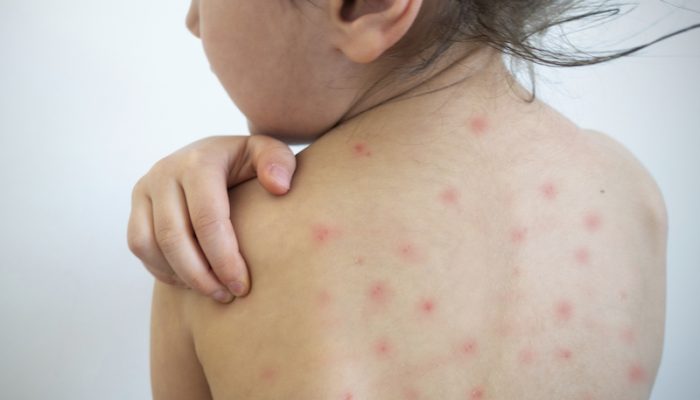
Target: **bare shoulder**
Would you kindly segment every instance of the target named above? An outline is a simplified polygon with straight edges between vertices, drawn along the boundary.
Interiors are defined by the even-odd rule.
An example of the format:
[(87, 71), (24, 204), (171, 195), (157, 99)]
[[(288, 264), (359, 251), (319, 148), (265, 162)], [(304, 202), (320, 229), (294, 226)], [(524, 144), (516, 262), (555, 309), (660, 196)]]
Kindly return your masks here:
[(608, 134), (594, 130), (582, 130), (584, 141), (591, 151), (592, 161), (605, 170), (624, 189), (626, 194), (630, 196), (628, 200), (638, 205), (650, 227), (657, 229), (661, 233), (666, 234), (668, 223), (668, 215), (663, 195), (659, 186), (649, 171), (641, 162), (628, 148)]

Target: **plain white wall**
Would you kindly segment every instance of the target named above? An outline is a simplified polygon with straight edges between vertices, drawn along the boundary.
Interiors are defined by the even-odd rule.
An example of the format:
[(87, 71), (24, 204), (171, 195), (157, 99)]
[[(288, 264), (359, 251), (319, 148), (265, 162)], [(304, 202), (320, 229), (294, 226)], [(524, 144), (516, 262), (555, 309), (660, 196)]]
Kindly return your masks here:
[[(145, 399), (150, 397), (148, 354), (150, 301), (153, 279), (127, 249), (126, 232), (132, 186), (158, 159), (199, 138), (213, 135), (246, 133), (246, 123), (211, 73), (199, 42), (183, 26), (189, 0), (168, 0), (101, 2), (90, 0), (0, 0), (0, 52), (0, 314), (0, 397), (4, 399)], [(539, 95), (581, 125), (607, 132), (626, 145), (654, 175), (665, 196), (670, 216), (667, 337), (664, 356), (653, 399), (699, 399), (700, 323), (696, 309), (700, 299), (700, 242), (698, 238), (700, 191), (696, 174), (700, 172), (700, 109), (697, 100), (700, 89), (700, 32), (696, 31), (663, 43), (639, 55), (597, 67), (566, 70), (540, 70)], [(600, 46), (602, 37), (630, 40), (604, 42), (618, 47), (651, 39), (699, 19), (698, 13), (674, 11), (660, 1), (646, 1), (638, 12), (588, 34), (588, 41)], [(686, 1), (683, 5), (700, 10), (699, 1)]]

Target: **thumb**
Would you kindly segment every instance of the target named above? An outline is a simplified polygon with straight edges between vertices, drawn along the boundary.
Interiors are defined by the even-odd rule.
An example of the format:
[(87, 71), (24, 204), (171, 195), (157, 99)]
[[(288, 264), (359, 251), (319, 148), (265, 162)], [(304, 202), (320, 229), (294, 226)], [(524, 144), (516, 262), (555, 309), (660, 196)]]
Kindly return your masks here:
[(256, 171), (258, 179), (264, 188), (269, 192), (273, 194), (280, 195), (287, 193), (291, 185), (291, 180), (296, 168), (296, 158), (287, 144), (271, 137), (262, 135), (254, 135), (249, 138), (248, 145), (252, 163)]

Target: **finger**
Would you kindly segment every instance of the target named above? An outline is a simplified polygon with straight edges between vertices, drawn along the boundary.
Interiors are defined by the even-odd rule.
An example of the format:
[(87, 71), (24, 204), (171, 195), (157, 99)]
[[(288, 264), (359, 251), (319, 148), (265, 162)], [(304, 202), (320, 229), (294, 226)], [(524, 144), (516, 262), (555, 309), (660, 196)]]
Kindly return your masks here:
[(279, 195), (287, 193), (291, 185), (291, 180), (296, 168), (296, 158), (287, 144), (271, 137), (263, 135), (253, 135), (248, 138), (246, 151), (251, 155), (248, 158), (250, 164), (242, 167), (254, 169), (261, 184), (270, 193)]
[(141, 192), (137, 185), (132, 193), (131, 212), (129, 219), (127, 230), (127, 241), (130, 251), (140, 259), (145, 267), (157, 279), (169, 284), (175, 284), (174, 272), (162, 254), (157, 244), (154, 233), (153, 228), (152, 203), (149, 197)]
[(193, 234), (186, 209), (186, 201), (181, 186), (174, 181), (167, 181), (153, 192), (152, 198), (154, 206), (153, 211), (154, 230), (157, 243), (163, 255), (177, 275), (188, 285), (200, 293), (210, 296), (218, 301), (226, 303), (230, 302), (233, 297), (229, 291), (220, 284), (210, 269), (199, 247)]
[(207, 167), (184, 175), (182, 182), (191, 221), (198, 242), (217, 278), (229, 288), (234, 295), (243, 296), (248, 293), (249, 283), (248, 272), (246, 264), (240, 253), (238, 243), (230, 217), (230, 206), (226, 180), (227, 171), (223, 168)]

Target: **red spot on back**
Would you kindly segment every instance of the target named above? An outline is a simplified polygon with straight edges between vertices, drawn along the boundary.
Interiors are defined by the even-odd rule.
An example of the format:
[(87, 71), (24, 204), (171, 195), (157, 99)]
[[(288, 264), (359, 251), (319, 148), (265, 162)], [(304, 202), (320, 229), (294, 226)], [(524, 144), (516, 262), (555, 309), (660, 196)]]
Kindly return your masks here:
[(266, 382), (268, 383), (272, 382), (276, 379), (277, 375), (277, 371), (273, 368), (269, 367), (265, 367), (267, 368), (262, 369), (260, 373), (260, 378)]
[(521, 228), (516, 228), (511, 231), (511, 242), (515, 243), (516, 244), (520, 244), (524, 242), (526, 238), (527, 230), (527, 228)]
[(340, 230), (336, 229), (324, 224), (315, 224), (311, 227), (312, 237), (313, 241), (319, 245), (323, 245), (327, 243), (332, 239), (336, 237), (340, 236)]
[(443, 190), (440, 195), (440, 199), (443, 204), (448, 205), (457, 205), (459, 198), (459, 191), (452, 187), (450, 187)]
[(404, 398), (407, 400), (415, 400), (419, 398), (419, 395), (416, 389), (412, 388), (406, 388), (404, 391)]
[(485, 392), (483, 388), (484, 387), (478, 386), (474, 388), (473, 388), (470, 394), (470, 400), (480, 400), (484, 399), (484, 394)]
[(572, 318), (573, 312), (573, 306), (569, 301), (563, 300), (557, 303), (555, 310), (557, 320), (562, 321), (568, 321)]
[(419, 258), (418, 252), (415, 246), (412, 243), (406, 242), (401, 244), (400, 244), (397, 250), (399, 257), (406, 261), (411, 262), (418, 262)]
[(369, 296), (372, 301), (377, 304), (385, 304), (388, 300), (390, 295), (388, 287), (386, 283), (382, 281), (377, 281), (372, 284), (369, 289)]
[(631, 328), (624, 328), (620, 333), (620, 339), (627, 344), (631, 345), (635, 343), (636, 341), (636, 335), (635, 331)]
[(355, 155), (356, 156), (369, 157), (371, 156), (371, 152), (368, 147), (368, 145), (364, 142), (357, 142), (353, 147), (353, 151)]
[(583, 247), (579, 248), (575, 251), (575, 258), (578, 264), (583, 265), (588, 265), (590, 262), (590, 252), (587, 248)]
[(587, 230), (592, 233), (598, 231), (602, 223), (602, 219), (600, 215), (596, 213), (590, 213), (585, 216), (584, 221)]
[(470, 126), (472, 133), (476, 136), (482, 136), (487, 132), (488, 128), (488, 121), (486, 117), (480, 116), (475, 116), (470, 119)]
[(532, 364), (535, 358), (535, 353), (530, 347), (526, 347), (520, 351), (518, 355), (518, 359), (520, 363), (528, 365)]
[(557, 189), (553, 183), (549, 182), (547, 182), (540, 187), (540, 190), (543, 196), (548, 200), (553, 200), (557, 197), (558, 193)]
[(465, 340), (462, 344), (460, 350), (463, 355), (472, 356), (476, 354), (477, 348), (477, 342), (473, 339), (469, 339)]
[(342, 400), (353, 400), (354, 398), (354, 396), (352, 392), (347, 392), (342, 396)]
[(572, 358), (573, 354), (571, 350), (567, 348), (558, 348), (556, 352), (556, 356), (560, 359), (566, 361), (570, 360)]
[(420, 310), (425, 314), (432, 314), (435, 308), (435, 304), (434, 300), (430, 299), (425, 299), (420, 302)]
[(362, 256), (357, 256), (356, 258), (355, 256), (354, 263), (357, 265), (363, 265), (365, 262), (365, 258)]
[(628, 381), (631, 383), (645, 383), (648, 379), (648, 374), (646, 370), (638, 363), (629, 366), (627, 373)]
[(325, 289), (318, 292), (317, 297), (317, 302), (319, 306), (324, 307), (328, 306), (331, 302), (332, 301), (332, 297), (330, 293), (326, 290)]
[(385, 357), (389, 355), (392, 351), (392, 347), (390, 342), (387, 339), (383, 338), (379, 340), (375, 343), (374, 351), (375, 349), (375, 354), (381, 357)]

